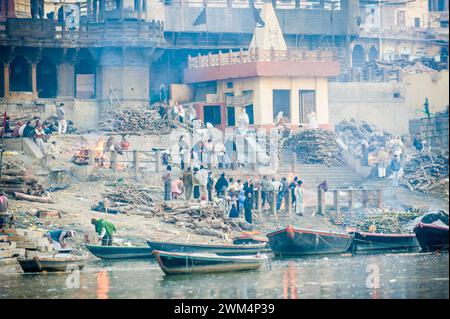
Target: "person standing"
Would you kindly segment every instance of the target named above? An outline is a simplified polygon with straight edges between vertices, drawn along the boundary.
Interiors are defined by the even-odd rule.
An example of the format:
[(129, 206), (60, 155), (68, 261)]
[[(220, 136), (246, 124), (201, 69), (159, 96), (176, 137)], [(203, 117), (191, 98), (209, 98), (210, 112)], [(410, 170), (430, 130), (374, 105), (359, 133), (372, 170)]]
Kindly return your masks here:
[(268, 203), (270, 204), (270, 194), (272, 190), (273, 192), (273, 186), (271, 182), (269, 180), (267, 176), (264, 176), (261, 182), (261, 186), (262, 196), (261, 194), (262, 202), (262, 206), (263, 210), (267, 202)]
[(212, 192), (214, 184), (214, 180), (212, 176), (212, 172), (210, 171), (209, 170), (208, 175), (207, 189), (208, 195), (208, 201), (212, 202), (213, 196), (213, 192)]
[(390, 167), (393, 172), (393, 186), (396, 187), (399, 185), (399, 180), (400, 176), (399, 176), (401, 168), (400, 156), (398, 155), (394, 155), (394, 157), (391, 162), (390, 165)]
[(178, 102), (178, 111), (179, 121), (180, 123), (184, 123), (185, 114), (185, 110), (181, 103)]
[(303, 216), (304, 212), (303, 193), (302, 182), (300, 179), (296, 184), (295, 190), (294, 192), (296, 201), (295, 202), (295, 211), (297, 215)]
[(36, 143), (43, 155), (47, 154), (46, 153), (44, 140), (45, 134), (42, 128), (42, 126), (40, 123), (36, 125), (35, 132), (35, 141)]
[(282, 177), (281, 182), (281, 186), (278, 197), (277, 206), (277, 210), (279, 210), (280, 209), (284, 198), (289, 190), (289, 185), (287, 181), (286, 177)]
[(199, 169), (196, 167), (194, 167), (193, 178), (193, 193), (194, 199), (199, 199), (200, 197), (200, 186), (199, 173)]
[(379, 178), (383, 178), (386, 177), (386, 170), (388, 158), (388, 155), (384, 148), (380, 148), (380, 149), (377, 154), (377, 160), (378, 172), (378, 176)]
[(244, 212), (244, 205), (246, 198), (245, 192), (243, 188), (239, 191), (238, 200), (238, 210), (239, 214), (243, 214)]
[(189, 121), (192, 126), (194, 120), (196, 120), (197, 116), (196, 110), (195, 109), (192, 104), (190, 105), (189, 106), (189, 110), (188, 108), (189, 114)]
[(120, 144), (120, 149), (123, 154), (124, 165), (125, 167), (128, 166), (131, 161), (130, 160), (129, 151), (130, 153), (130, 143), (126, 137), (126, 135), (122, 135), (122, 138)]
[(58, 134), (65, 134), (67, 130), (67, 122), (65, 118), (65, 116), (64, 103), (60, 103), (57, 107), (57, 114), (58, 130)]
[(248, 192), (244, 202), (244, 207), (245, 215), (244, 213), (245, 220), (247, 223), (252, 224), (252, 215), (253, 203), (252, 194)]
[(11, 221), (11, 215), (8, 211), (9, 206), (8, 199), (5, 192), (1, 190), (0, 197), (0, 229), (4, 227), (10, 227)]
[(96, 233), (98, 234), (98, 238), (102, 241), (102, 246), (112, 246), (113, 238), (113, 233), (116, 232), (116, 228), (114, 224), (106, 220), (93, 218), (92, 220), (91, 218), (91, 224), (93, 224), (95, 228)]
[(297, 184), (298, 178), (298, 176), (295, 176), (293, 180), (289, 185), (289, 188), (291, 192), (292, 204), (295, 205), (295, 199), (296, 201), (295, 193), (295, 189)]
[(164, 200), (166, 201), (170, 200), (171, 196), (172, 177), (171, 167), (169, 164), (166, 169), (168, 170), (163, 174), (162, 178), (164, 189)]
[(215, 189), (216, 191), (217, 197), (223, 197), (225, 194), (226, 189), (229, 187), (229, 184), (225, 177), (225, 173), (221, 173), (221, 174), (215, 185)]
[(417, 151), (420, 152), (423, 150), (424, 146), (423, 144), (424, 144), (420, 134), (419, 132), (414, 138), (413, 144)]
[(183, 173), (183, 179), (182, 179), (185, 189), (185, 200), (188, 201), (191, 199), (193, 186), (193, 177), (191, 167), (187, 167), (187, 168)]
[(225, 146), (220, 138), (215, 145), (215, 152), (217, 156), (218, 167), (219, 169), (223, 169), (224, 168), (225, 158)]

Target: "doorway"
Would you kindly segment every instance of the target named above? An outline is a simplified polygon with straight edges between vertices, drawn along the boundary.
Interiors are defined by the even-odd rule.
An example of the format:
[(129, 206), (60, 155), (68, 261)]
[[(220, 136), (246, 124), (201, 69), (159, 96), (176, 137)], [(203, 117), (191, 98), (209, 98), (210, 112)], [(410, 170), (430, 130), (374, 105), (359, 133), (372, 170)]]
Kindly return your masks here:
[(221, 119), (221, 109), (220, 105), (205, 105), (204, 108), (204, 124), (209, 123), (213, 125), (213, 126), (220, 125), (222, 124)]
[(299, 93), (299, 123), (307, 123), (308, 121), (308, 115), (311, 111), (316, 113), (316, 94), (315, 90), (300, 90)]
[(273, 120), (275, 121), (276, 118), (279, 113), (279, 112), (283, 112), (283, 118), (287, 119), (289, 123), (291, 121), (290, 108), (290, 90), (273, 90)]

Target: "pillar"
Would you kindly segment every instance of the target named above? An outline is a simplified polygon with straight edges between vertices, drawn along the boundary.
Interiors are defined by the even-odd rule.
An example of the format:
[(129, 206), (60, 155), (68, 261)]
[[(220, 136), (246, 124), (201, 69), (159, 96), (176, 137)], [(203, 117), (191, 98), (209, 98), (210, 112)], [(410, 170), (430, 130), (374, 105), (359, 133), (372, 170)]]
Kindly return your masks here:
[(138, 150), (134, 150), (133, 153), (133, 166), (135, 174), (136, 175), (138, 174), (139, 168), (139, 152)]
[(37, 63), (31, 63), (31, 74), (32, 86), (32, 90), (33, 98), (36, 99), (38, 98), (37, 85), (37, 78), (36, 71)]
[(320, 188), (318, 190), (318, 213), (323, 215), (326, 209), (326, 205), (324, 189)]
[(4, 95), (5, 97), (9, 97), (10, 92), (9, 71), (9, 63), (4, 62)]
[(256, 208), (258, 211), (262, 211), (262, 193), (260, 187), (257, 191), (257, 201), (256, 205), (257, 204)]
[(354, 208), (354, 194), (353, 190), (348, 190), (348, 209), (351, 210)]
[(155, 166), (156, 172), (161, 172), (161, 151), (159, 150), (158, 149), (155, 153)]
[(367, 190), (363, 190), (362, 193), (362, 199), (361, 197), (362, 203), (362, 207), (367, 207), (368, 199), (368, 192)]
[(333, 192), (334, 198), (333, 197), (334, 205), (334, 210), (335, 208), (336, 213), (340, 213), (340, 195), (339, 190), (334, 190), (334, 194)]
[(271, 191), (271, 196), (270, 201), (271, 199), (271, 206), (272, 212), (276, 217), (277, 213), (277, 193), (278, 192), (274, 191), (272, 193)]

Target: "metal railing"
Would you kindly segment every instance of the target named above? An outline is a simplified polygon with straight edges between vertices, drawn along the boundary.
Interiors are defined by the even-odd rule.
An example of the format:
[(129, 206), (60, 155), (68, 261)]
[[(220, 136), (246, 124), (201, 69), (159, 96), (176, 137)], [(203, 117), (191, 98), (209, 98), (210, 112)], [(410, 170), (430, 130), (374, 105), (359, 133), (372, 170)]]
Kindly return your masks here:
[(321, 62), (325, 61), (328, 62), (337, 61), (337, 55), (334, 51), (328, 50), (297, 50), (293, 49), (285, 50), (270, 50), (252, 49), (246, 50), (240, 49), (239, 51), (223, 53), (220, 50), (218, 54), (199, 55), (195, 57), (188, 56), (188, 68), (193, 69), (222, 66), (227, 65), (248, 63), (257, 62), (280, 62), (284, 61), (295, 62)]

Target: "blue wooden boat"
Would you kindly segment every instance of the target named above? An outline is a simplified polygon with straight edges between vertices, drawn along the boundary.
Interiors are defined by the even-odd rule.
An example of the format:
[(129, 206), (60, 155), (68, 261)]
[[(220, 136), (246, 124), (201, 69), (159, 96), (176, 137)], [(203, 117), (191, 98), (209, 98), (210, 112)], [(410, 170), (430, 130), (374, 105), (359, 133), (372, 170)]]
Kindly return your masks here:
[(414, 229), (417, 239), (423, 251), (449, 250), (449, 226), (441, 226), (419, 222), (419, 223)]
[(416, 234), (385, 234), (365, 232), (354, 232), (349, 234), (354, 235), (353, 250), (356, 251), (379, 250), (411, 249), (420, 247), (415, 235)]
[(352, 246), (353, 241), (353, 237), (347, 233), (343, 233), (296, 228), (290, 225), (285, 228), (268, 234), (269, 246), (275, 255), (305, 255), (328, 254), (343, 253), (349, 251)]
[(153, 258), (152, 253), (153, 249), (147, 246), (136, 247), (118, 246), (106, 246), (85, 244), (86, 248), (94, 255), (99, 258), (104, 259), (148, 259)]
[(226, 245), (208, 244), (184, 243), (164, 242), (150, 241), (146, 241), (150, 247), (155, 250), (170, 252), (202, 253), (211, 253), (221, 255), (256, 255), (256, 254), (270, 251), (265, 243), (259, 244), (237, 245)]
[(267, 255), (258, 255), (230, 256), (221, 256), (216, 254), (206, 253), (191, 253), (167, 252), (155, 250), (153, 253), (159, 265), (166, 275), (184, 274), (207, 273), (236, 271), (253, 270), (260, 268), (263, 263), (268, 259)]

